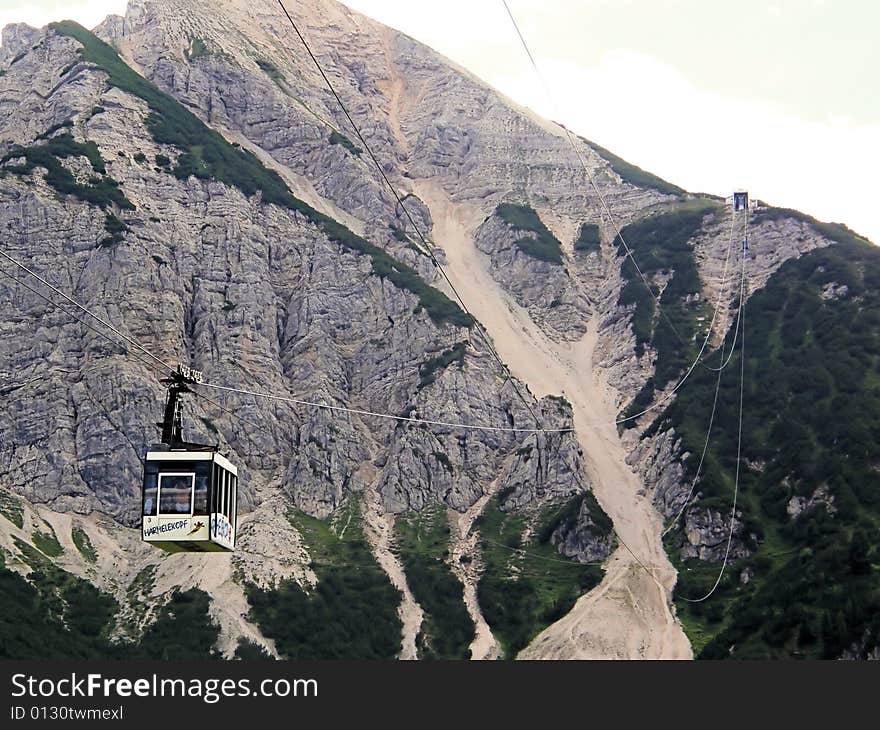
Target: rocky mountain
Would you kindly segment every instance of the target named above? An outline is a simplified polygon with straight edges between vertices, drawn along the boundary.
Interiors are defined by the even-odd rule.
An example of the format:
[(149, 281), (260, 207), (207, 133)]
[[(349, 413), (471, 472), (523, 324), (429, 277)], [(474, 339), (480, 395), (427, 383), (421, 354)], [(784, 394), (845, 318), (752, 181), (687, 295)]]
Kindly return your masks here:
[[(850, 542), (871, 541), (870, 485), (878, 457), (871, 425), (861, 438), (852, 510), (832, 512), (845, 499), (827, 469), (797, 475), (757, 440), (745, 442), (750, 476), (738, 509), (728, 577), (709, 617), (675, 600), (677, 568), (688, 591), (717, 568), (732, 506), (721, 493), (730, 480), (736, 350), (725, 375), (709, 467), (689, 498), (693, 459), (708, 424), (713, 372), (702, 368), (670, 397), (705, 338), (707, 365), (734, 346), (739, 296), (729, 252), (731, 211), (722, 200), (687, 193), (580, 139), (583, 168), (562, 128), (523, 109), (427, 47), (329, 0), (306, 0), (289, 9), (364, 137), (353, 129), (280, 10), (237, 0), (131, 0), (125, 18), (112, 16), (91, 32), (71, 22), (4, 28), (0, 59), (0, 223), (4, 251), (116, 328), (70, 316), (71, 305), (7, 259), (0, 262), (0, 389), (8, 406), (0, 415), (0, 569), (23, 630), (0, 641), (5, 656), (278, 656), (296, 658), (690, 657), (695, 649), (718, 654), (727, 639), (790, 653), (789, 633), (760, 640), (728, 615), (726, 606), (757, 600), (792, 565), (767, 564), (766, 551), (813, 544), (807, 524), (821, 511)], [(806, 334), (835, 318), (860, 317), (860, 329), (843, 341), (803, 334), (810, 359), (825, 360), (828, 408), (836, 413), (835, 387), (877, 389), (874, 333), (874, 249), (841, 227), (767, 207), (754, 215), (743, 269), (749, 302), (783, 320), (749, 351), (750, 394), (761, 392), (761, 369), (780, 367), (780, 331), (793, 338), (778, 304), (794, 289), (805, 303), (792, 316)], [(235, 556), (165, 555), (141, 544), (138, 529), (141, 457), (153, 441), (164, 392), (160, 362), (194, 366), (213, 384), (293, 399), (300, 403), (201, 387), (186, 402), (187, 437), (218, 444), (240, 468), (242, 523)], [(868, 548), (860, 567), (865, 599), (835, 624), (834, 652), (869, 654), (877, 635), (861, 617), (870, 604), (873, 553)], [(622, 232), (655, 293), (638, 281), (615, 226)], [(388, 419), (367, 412), (486, 427), (478, 429)], [(848, 379), (856, 339), (864, 349), (857, 383)], [(788, 414), (787, 403), (774, 401), (748, 416)], [(680, 523), (661, 540), (662, 524), (688, 503)], [(834, 464), (847, 460), (851, 441), (840, 434)], [(193, 626), (189, 645), (168, 641), (185, 626)], [(822, 439), (829, 419), (818, 419), (808, 438)], [(799, 377), (790, 362), (779, 394)], [(808, 400), (814, 384), (802, 376), (797, 385)], [(859, 406), (867, 420), (877, 402), (865, 398)], [(615, 218), (606, 218), (591, 177)], [(659, 400), (647, 415), (616, 425)], [(357, 414), (304, 403), (357, 408)]]

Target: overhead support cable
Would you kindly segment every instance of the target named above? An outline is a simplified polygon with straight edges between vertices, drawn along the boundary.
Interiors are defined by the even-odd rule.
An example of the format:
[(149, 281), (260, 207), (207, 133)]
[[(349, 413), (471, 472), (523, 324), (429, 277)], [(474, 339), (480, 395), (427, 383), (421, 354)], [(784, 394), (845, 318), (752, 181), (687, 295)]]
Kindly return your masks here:
[(444, 427), (493, 432), (520, 433), (568, 433), (574, 431), (572, 427), (551, 429), (543, 428), (525, 428), (486, 426), (439, 420), (426, 419), (396, 415), (303, 400), (297, 398), (203, 382), (198, 384), (201, 387), (208, 388), (303, 406), (362, 416), (374, 417), (419, 425)]
[[(723, 561), (716, 579), (710, 590), (704, 595), (696, 599), (681, 597), (687, 603), (700, 603), (712, 596), (720, 584), (729, 560), (736, 518), (742, 458), (742, 435), (744, 388), (744, 374), (746, 354), (745, 345), (745, 305), (743, 301), (741, 310), (742, 319), (740, 356), (741, 362), (738, 424), (737, 441), (737, 452), (733, 496), (727, 541)], [(744, 279), (745, 256), (745, 248), (742, 253), (743, 265), (743, 277)]]
[(175, 373), (176, 369), (151, 353), (130, 337), (124, 334), (109, 322), (97, 315), (69, 296), (35, 272), (0, 249), (0, 255), (36, 279), (78, 309), (109, 329), (122, 339), (149, 357), (165, 369)]

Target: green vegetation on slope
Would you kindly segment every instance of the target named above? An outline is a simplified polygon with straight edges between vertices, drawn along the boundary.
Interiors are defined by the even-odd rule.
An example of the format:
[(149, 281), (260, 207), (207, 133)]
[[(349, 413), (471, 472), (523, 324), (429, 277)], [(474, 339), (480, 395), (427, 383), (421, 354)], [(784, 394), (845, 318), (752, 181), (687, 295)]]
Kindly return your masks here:
[(316, 586), (305, 589), (292, 580), (284, 581), (274, 591), (248, 585), (247, 594), (252, 607), (251, 616), (266, 637), (274, 640), (279, 653), (289, 659), (302, 660), (335, 659), (394, 659), (401, 648), (401, 623), (396, 610), (402, 598), (371, 554), (363, 534), (358, 504), (352, 502), (338, 510), (329, 523), (297, 511), (290, 520), (300, 533), (312, 559), (311, 566), (318, 578)]
[(129, 226), (120, 220), (112, 213), (105, 214), (105, 230), (110, 234), (102, 240), (99, 245), (103, 247), (110, 246), (119, 243), (123, 240), (123, 234), (130, 230)]
[(363, 153), (362, 149), (354, 145), (348, 137), (334, 130), (330, 133), (329, 141), (331, 145), (341, 145), (353, 155), (355, 156), (359, 156)]
[(110, 642), (108, 637), (118, 611), (116, 601), (87, 582), (57, 567), (39, 551), (21, 540), (15, 539), (16, 547), (31, 570), (27, 579), (6, 567), (6, 559), (0, 551), (0, 659), (27, 659), (50, 660), (75, 659), (206, 659), (214, 656), (213, 648), (220, 631), (208, 614), (208, 596), (199, 590), (175, 592), (167, 604), (160, 610), (156, 621), (137, 644)]
[(463, 367), (466, 350), (466, 342), (460, 342), (449, 349), (436, 356), (429, 359), (419, 367), (420, 378), (417, 388), (421, 389), (435, 382), (438, 372), (445, 369), (453, 364), (457, 364), (459, 368)]
[(257, 65), (274, 83), (279, 84), (285, 80), (285, 79), (281, 71), (271, 62), (265, 59), (259, 58), (255, 60)]
[(106, 641), (106, 630), (112, 621), (116, 606), (112, 598), (101, 593), (89, 584), (55, 567), (41, 554), (20, 540), (17, 545), (32, 569), (29, 581), (6, 567), (5, 557), (0, 553), (0, 658), (21, 660), (80, 659), (104, 658), (113, 654), (114, 648)]
[(175, 591), (168, 602), (160, 609), (157, 619), (147, 630), (137, 646), (128, 649), (134, 659), (170, 661), (190, 661), (220, 658), (213, 648), (219, 636), (219, 628), (213, 621), (209, 613), (210, 600), (207, 594), (197, 588), (184, 591)]
[(0, 514), (18, 528), (23, 528), (23, 509), (17, 498), (4, 490), (0, 490)]
[(395, 525), (395, 537), (399, 556), (403, 565), (409, 587), (415, 599), (424, 610), (424, 618), (417, 642), (420, 659), (470, 659), (469, 646), (475, 635), (474, 625), (466, 609), (462, 584), (453, 573), (447, 562), (450, 531), (442, 507), (434, 506), (419, 513), (398, 516)]
[[(105, 163), (95, 143), (91, 141), (78, 142), (67, 132), (51, 137), (54, 132), (73, 125), (68, 120), (49, 128), (39, 139), (46, 139), (46, 143), (27, 147), (15, 147), (1, 159), (0, 164), (23, 156), (25, 162), (21, 164), (6, 165), (3, 170), (21, 175), (28, 175), (37, 167), (45, 168), (45, 181), (59, 193), (72, 195), (80, 200), (105, 209), (113, 203), (123, 209), (131, 210), (135, 207), (119, 188), (119, 183), (107, 174)], [(78, 181), (60, 161), (69, 157), (85, 157), (98, 176), (91, 176), (85, 184)], [(109, 235), (100, 242), (100, 246), (112, 245), (123, 240), (123, 234), (130, 229), (111, 212), (105, 214), (105, 228)]]
[(271, 660), (272, 658), (263, 647), (245, 638), (240, 638), (236, 650), (233, 657), (238, 660), (248, 661), (263, 660)]
[[(29, 175), (37, 166), (46, 169), (45, 181), (61, 195), (71, 195), (91, 205), (106, 208), (113, 203), (122, 209), (133, 210), (134, 206), (119, 188), (119, 183), (107, 174), (105, 164), (94, 142), (76, 142), (71, 134), (65, 132), (50, 138), (44, 144), (36, 144), (29, 147), (14, 147), (0, 159), (0, 163), (7, 163), (10, 159), (24, 158), (24, 163), (20, 164), (5, 165), (4, 170), (21, 175)], [(63, 166), (60, 160), (69, 157), (86, 157), (92, 168), (98, 175), (90, 177), (86, 183), (79, 182), (68, 169)]]
[(581, 137), (584, 142), (611, 165), (612, 169), (618, 174), (623, 181), (638, 187), (653, 189), (665, 194), (678, 196), (685, 195), (686, 191), (622, 159), (603, 147)]
[(45, 555), (51, 557), (56, 557), (65, 551), (58, 540), (53, 528), (46, 523), (44, 523), (49, 532), (38, 531), (34, 531), (31, 538), (33, 545)]
[[(659, 299), (663, 315), (657, 311), (655, 297), (660, 292), (655, 284), (648, 291), (619, 236), (615, 240), (619, 255), (626, 256), (621, 269), (624, 284), (618, 302), (624, 306), (634, 305), (632, 324), (636, 340), (636, 352), (640, 357), (647, 342), (658, 352), (654, 373), (624, 413), (627, 417), (641, 411), (651, 403), (655, 390), (660, 389), (674, 379), (691, 363), (705, 332), (711, 313), (708, 303), (695, 301), (693, 296), (700, 292), (701, 286), (690, 240), (700, 231), (704, 215), (716, 209), (714, 202), (698, 206), (687, 206), (675, 211), (654, 216), (625, 227), (621, 233), (642, 272), (649, 282), (658, 275), (669, 279)], [(689, 344), (682, 348), (679, 336)], [(625, 427), (632, 427), (635, 421), (628, 421)]]
[(185, 107), (134, 71), (120, 58), (115, 50), (83, 27), (71, 21), (50, 24), (50, 28), (59, 34), (72, 37), (81, 44), (80, 54), (83, 59), (97, 66), (107, 73), (110, 84), (140, 98), (148, 105), (150, 113), (147, 119), (147, 126), (156, 143), (174, 146), (180, 150), (181, 154), (173, 171), (178, 177), (185, 178), (192, 174), (199, 177), (216, 179), (251, 196), (261, 189), (264, 201), (294, 208), (297, 203), (278, 174), (268, 170), (251, 154), (230, 144), (218, 133), (208, 127)]
[(113, 48), (74, 21), (49, 24), (55, 32), (75, 38), (83, 47), (80, 51), (82, 58), (106, 71), (110, 84), (142, 99), (150, 109), (146, 126), (156, 142), (177, 148), (181, 153), (170, 172), (182, 180), (192, 176), (202, 179), (215, 179), (250, 196), (261, 192), (263, 202), (274, 204), (299, 212), (316, 225), (333, 241), (350, 251), (370, 255), (373, 273), (392, 282), (396, 287), (409, 291), (418, 298), (418, 309), (424, 309), (435, 323), (447, 323), (470, 328), (472, 320), (459, 306), (438, 290), (426, 284), (416, 272), (334, 220), (293, 196), (279, 175), (265, 167), (253, 154), (228, 142), (173, 98), (142, 77), (124, 63)]
[[(578, 597), (599, 583), (603, 574), (600, 567), (566, 560), (554, 547), (550, 538), (555, 529), (569, 517), (573, 503), (578, 510), (583, 496), (579, 494), (568, 503), (544, 509), (538, 514), (503, 512), (499, 507), (499, 494), (488, 502), (477, 522), (480, 535), (480, 547), (485, 566), (478, 585), (478, 601), (490, 628), (503, 647), (506, 658), (513, 658), (543, 629), (566, 614), (574, 604)], [(522, 536), (527, 526), (532, 526), (531, 536), (524, 542)]]
[[(701, 604), (677, 603), (681, 617), (702, 646), (701, 658), (837, 657), (853, 646), (869, 650), (880, 642), (880, 373), (880, 250), (866, 244), (846, 242), (786, 262), (748, 302), (746, 310), (747, 345), (743, 423), (743, 462), (738, 509), (743, 511), (745, 545), (753, 551), (749, 557), (731, 562), (715, 596)], [(729, 516), (736, 459), (740, 356), (738, 347), (722, 381), (715, 427), (695, 509), (712, 506)], [(698, 370), (654, 428), (673, 426), (686, 451), (700, 453), (715, 387), (715, 374)], [(679, 563), (678, 597), (703, 595), (714, 582), (720, 567), (693, 560)], [(787, 510), (792, 499), (818, 496), (796, 519)], [(695, 466), (693, 457), (684, 463), (691, 477)], [(674, 556), (681, 537), (668, 541)], [(725, 347), (733, 345), (731, 332)]]
[(534, 233), (536, 237), (523, 237), (516, 240), (515, 245), (528, 255), (539, 260), (560, 265), (562, 264), (562, 251), (560, 243), (547, 228), (533, 209), (525, 205), (502, 203), (496, 207), (495, 214), (512, 228), (519, 231)]
[(71, 536), (75, 546), (85, 559), (94, 564), (97, 560), (97, 554), (87, 534), (81, 527), (73, 527)]

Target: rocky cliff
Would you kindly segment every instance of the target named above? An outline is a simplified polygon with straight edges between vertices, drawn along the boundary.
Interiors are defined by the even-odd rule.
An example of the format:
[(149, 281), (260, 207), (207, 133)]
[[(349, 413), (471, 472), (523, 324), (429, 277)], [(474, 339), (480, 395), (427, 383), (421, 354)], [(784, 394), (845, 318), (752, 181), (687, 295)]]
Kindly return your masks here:
[[(132, 618), (116, 635), (139, 637), (176, 589), (206, 591), (222, 655), (231, 656), (249, 641), (273, 656), (307, 651), (267, 618), (274, 591), (317, 602), (314, 586), (340, 577), (314, 566), (324, 563), (345, 571), (345, 554), (376, 560), (377, 578), (396, 588), (389, 631), (398, 631), (402, 655), (417, 655), (416, 633), (433, 598), (403, 567), (413, 565), (394, 519), (441, 504), (453, 530), (437, 531), (448, 548), (438, 552), (476, 630), (470, 654), (493, 657), (530, 639), (566, 612), (588, 625), (593, 602), (575, 601), (599, 576), (552, 583), (560, 593), (514, 642), (502, 629), (494, 645), (476, 597), (485, 577), (517, 583), (522, 567), (490, 553), (501, 535), (506, 548), (587, 564), (610, 559), (608, 575), (630, 575), (634, 591), (654, 591), (637, 565), (651, 560), (664, 589), (632, 615), (621, 609), (602, 655), (634, 655), (628, 637), (636, 624), (644, 634), (638, 656), (688, 656), (689, 648), (669, 603), (676, 576), (660, 545), (658, 517), (679, 509), (688, 490), (682, 448), (672, 429), (618, 434), (612, 421), (652, 380), (663, 344), (641, 339), (615, 230), (700, 205), (711, 207), (688, 238), (696, 301), (716, 300), (729, 241), (723, 209), (643, 174), (581, 139), (584, 170), (560, 127), (533, 115), (416, 41), (328, 0), (308, 0), (290, 9), (409, 214), (401, 208), (280, 11), (240, 1), (131, 0), (125, 17), (110, 17), (91, 33), (73, 24), (6, 27), (0, 52), (0, 222), (4, 250), (145, 348), (156, 360), (94, 322), (116, 345), (63, 310), (59, 297), (4, 260), (0, 282), (0, 389), (8, 406), (0, 416), (0, 483), (7, 506), (0, 533), (7, 566), (25, 575), (36, 569), (34, 556), (20, 547), (51, 531), (60, 543), (52, 561), (111, 595)], [(209, 383), (360, 411), (353, 413), (203, 388), (187, 401), (187, 436), (217, 444), (239, 465), (243, 517), (236, 557), (160, 556), (137, 543), (141, 456), (155, 435), (163, 394), (157, 360), (201, 369)], [(835, 241), (800, 218), (779, 215), (757, 223), (746, 268), (752, 294), (787, 260)], [(688, 512), (684, 554), (715, 561), (722, 514)], [(738, 291), (725, 289), (710, 337), (714, 348), (732, 325)], [(486, 430), (420, 424), (364, 414), (369, 412), (499, 428)], [(475, 517), (488, 504), (505, 516), (494, 539)], [(79, 528), (100, 556), (95, 563), (74, 541)], [(551, 639), (541, 643), (543, 656), (570, 656)], [(573, 428), (574, 432), (534, 434), (503, 429)], [(675, 273), (668, 268), (652, 276), (661, 290)], [(591, 177), (615, 217), (604, 217)]]

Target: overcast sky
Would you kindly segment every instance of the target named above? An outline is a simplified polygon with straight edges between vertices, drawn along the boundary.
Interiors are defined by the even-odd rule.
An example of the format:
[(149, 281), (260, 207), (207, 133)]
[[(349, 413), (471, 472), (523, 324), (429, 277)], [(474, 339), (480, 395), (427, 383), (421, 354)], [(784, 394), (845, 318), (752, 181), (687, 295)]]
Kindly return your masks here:
[[(549, 100), (523, 52), (501, 0), (445, 0), (441, 3), (406, 0), (347, 0), (349, 6), (408, 33), (465, 66), (503, 92), (642, 167), (688, 189), (724, 195), (741, 186), (770, 203), (802, 210), (823, 219), (841, 221), (880, 244), (880, 204), (875, 200), (880, 159), (880, 42), (880, 2), (869, 0), (507, 0), (550, 87), (555, 104)], [(68, 16), (91, 28), (110, 12), (123, 13), (126, 0), (0, 0), (0, 25), (21, 20), (37, 25)]]

